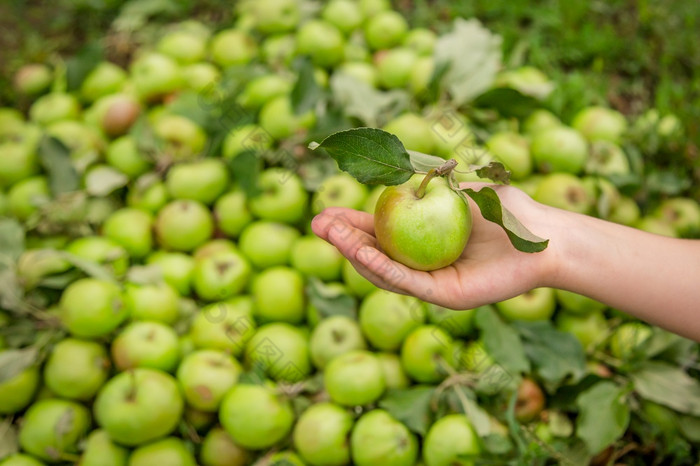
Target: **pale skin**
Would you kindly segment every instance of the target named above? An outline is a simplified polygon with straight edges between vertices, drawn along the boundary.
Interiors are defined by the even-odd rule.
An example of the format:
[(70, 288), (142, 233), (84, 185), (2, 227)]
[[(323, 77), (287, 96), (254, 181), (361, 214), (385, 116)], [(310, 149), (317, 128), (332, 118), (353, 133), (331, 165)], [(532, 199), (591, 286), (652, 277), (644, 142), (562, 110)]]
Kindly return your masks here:
[[(612, 307), (691, 339), (700, 341), (700, 241), (664, 237), (599, 219), (539, 204), (514, 186), (488, 185), (496, 190), (503, 204), (533, 233), (550, 240), (547, 249), (539, 253), (525, 253), (515, 250), (501, 227), (482, 218), (477, 206), (470, 199), (473, 227), (468, 244), (460, 258), (453, 265), (431, 272), (416, 271), (390, 259), (377, 248), (372, 214), (344, 208), (328, 208), (313, 219), (312, 226), (314, 233), (335, 246), (363, 276), (379, 287), (419, 298), (452, 309), (469, 309), (510, 298), (537, 287), (559, 288), (591, 297)], [(462, 186), (478, 190), (487, 184), (463, 182)]]

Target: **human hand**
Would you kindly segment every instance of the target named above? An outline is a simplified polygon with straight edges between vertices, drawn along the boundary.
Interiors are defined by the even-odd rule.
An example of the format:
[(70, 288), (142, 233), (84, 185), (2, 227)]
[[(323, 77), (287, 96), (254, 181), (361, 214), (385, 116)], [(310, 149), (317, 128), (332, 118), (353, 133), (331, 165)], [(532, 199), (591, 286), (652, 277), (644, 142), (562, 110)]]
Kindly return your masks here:
[[(392, 260), (377, 248), (372, 214), (343, 208), (328, 208), (312, 220), (312, 228), (315, 234), (337, 247), (340, 251), (364, 277), (379, 287), (399, 293), (412, 295), (429, 302), (453, 309), (469, 309), (510, 298), (539, 286), (545, 286), (548, 279), (556, 270), (555, 252), (549, 247), (540, 253), (524, 253), (515, 249), (500, 226), (484, 219), (475, 203), (469, 199), (473, 220), (473, 228), (466, 248), (458, 260), (451, 265), (431, 272), (417, 271)], [(493, 185), (482, 183), (463, 183), (461, 187), (469, 187), (476, 190), (488, 185), (497, 192), (504, 206), (514, 213), (523, 224), (535, 234), (547, 238), (552, 214), (556, 216), (556, 210), (537, 203), (523, 192), (511, 186)]]

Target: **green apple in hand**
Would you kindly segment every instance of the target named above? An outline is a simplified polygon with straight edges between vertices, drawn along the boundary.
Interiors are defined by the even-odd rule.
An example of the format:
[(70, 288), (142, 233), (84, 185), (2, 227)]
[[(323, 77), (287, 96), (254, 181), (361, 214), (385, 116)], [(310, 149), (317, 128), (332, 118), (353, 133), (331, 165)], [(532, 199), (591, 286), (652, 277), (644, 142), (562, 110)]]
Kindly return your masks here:
[(449, 265), (459, 258), (467, 243), (472, 227), (472, 220), (469, 206), (464, 199), (450, 188), (446, 179), (439, 177), (428, 181), (421, 193), (421, 187), (425, 177), (415, 175), (407, 182), (398, 186), (390, 186), (385, 189), (377, 203), (374, 221), (376, 237), (380, 247), (391, 258), (417, 270), (435, 270)]

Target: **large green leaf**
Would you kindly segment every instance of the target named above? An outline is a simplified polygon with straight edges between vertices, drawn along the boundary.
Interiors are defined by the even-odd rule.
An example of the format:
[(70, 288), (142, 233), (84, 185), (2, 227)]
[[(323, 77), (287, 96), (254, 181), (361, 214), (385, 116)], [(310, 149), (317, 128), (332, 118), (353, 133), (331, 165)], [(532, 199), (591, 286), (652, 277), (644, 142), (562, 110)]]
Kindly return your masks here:
[(599, 452), (604, 448), (619, 439), (625, 432), (629, 423), (630, 415), (630, 410), (624, 399), (626, 392), (611, 381), (601, 381), (580, 395), (577, 400), (577, 405), (579, 409), (579, 414), (576, 422), (577, 436), (584, 441), (590, 453), (595, 454)]
[(79, 89), (83, 81), (94, 68), (100, 63), (103, 58), (103, 52), (101, 47), (97, 41), (87, 44), (82, 48), (72, 57), (66, 61), (66, 69), (67, 91), (74, 91)]
[(473, 199), (480, 209), (482, 215), (485, 219), (495, 223), (503, 228), (514, 247), (520, 251), (529, 253), (540, 252), (547, 248), (549, 240), (543, 239), (529, 231), (510, 211), (503, 206), (496, 192), (492, 188), (484, 187), (478, 191), (468, 188), (462, 190)]
[(340, 169), (347, 172), (361, 182), (367, 184), (397, 185), (406, 182), (415, 172), (408, 153), (398, 138), (394, 135), (379, 129), (371, 128), (358, 128), (335, 133), (329, 136), (319, 144), (314, 142), (309, 145), (312, 150), (323, 148), (337, 162)]
[(310, 110), (315, 106), (317, 101), (322, 97), (323, 93), (322, 89), (316, 80), (315, 75), (315, 69), (309, 57), (303, 57), (295, 62), (298, 74), (298, 78), (290, 94), (291, 104), (295, 114), (302, 114)]
[(683, 413), (700, 417), (700, 381), (690, 376), (682, 369), (664, 362), (652, 361), (647, 361), (635, 371), (629, 374), (634, 386), (635, 391), (642, 397)]
[(541, 321), (537, 322), (519, 322), (513, 323), (521, 336), (526, 354), (532, 362), (538, 375), (544, 380), (551, 383), (559, 383), (571, 375), (571, 382), (578, 382), (585, 374), (585, 353), (580, 343), (572, 334), (555, 329), (550, 321)]
[(420, 435), (425, 435), (433, 420), (433, 413), (431, 409), (431, 403), (436, 387), (420, 385), (405, 389), (395, 389), (389, 390), (386, 394), (379, 402), (379, 407), (388, 411), (391, 415), (404, 424), (412, 431)]
[(509, 373), (512, 378), (517, 378), (519, 374), (529, 372), (530, 368), (530, 364), (525, 355), (525, 351), (520, 337), (515, 329), (511, 326), (503, 322), (497, 314), (490, 308), (482, 308), (477, 309), (475, 316), (475, 324), (481, 331), (481, 336), (486, 350), (493, 360)]

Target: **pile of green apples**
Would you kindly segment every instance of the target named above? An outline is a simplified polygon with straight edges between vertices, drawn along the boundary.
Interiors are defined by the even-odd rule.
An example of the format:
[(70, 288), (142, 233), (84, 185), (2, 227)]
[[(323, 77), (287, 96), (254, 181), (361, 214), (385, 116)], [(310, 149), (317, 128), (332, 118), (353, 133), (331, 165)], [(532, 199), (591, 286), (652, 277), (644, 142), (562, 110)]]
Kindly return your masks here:
[[(312, 137), (330, 133), (325, 120), (332, 118), (317, 106), (296, 113), (293, 102), (300, 81), (296, 58), (310, 57), (313, 82), (323, 92), (329, 92), (329, 79), (338, 72), (381, 92), (402, 91), (412, 102), (398, 114), (388, 114), (381, 126), (398, 137), (408, 149), (455, 159), (464, 167), (498, 160), (510, 171), (513, 183), (543, 203), (671, 236), (690, 236), (700, 232), (700, 208), (694, 199), (671, 197), (643, 214), (633, 196), (617, 188), (635, 169), (623, 148), (631, 131), (624, 115), (605, 107), (584, 108), (568, 125), (543, 108), (521, 119), (500, 119), (486, 130), (470, 120), (470, 110), (425, 97), (434, 69), (433, 47), (438, 37), (432, 30), (414, 28), (384, 0), (333, 0), (311, 10), (295, 0), (257, 0), (238, 4), (235, 25), (215, 32), (195, 21), (174, 25), (152, 43), (142, 44), (126, 68), (105, 60), (91, 66), (76, 86), (67, 86), (65, 70), (53, 64), (29, 64), (19, 69), (14, 84), (26, 109), (0, 108), (0, 401), (0, 466), (53, 464), (122, 465), (470, 465), (483, 455), (499, 463), (517, 455), (508, 432), (520, 424), (531, 433), (534, 446), (572, 437), (574, 415), (548, 408), (548, 397), (557, 387), (546, 387), (536, 374), (508, 374), (487, 351), (474, 317), (481, 311), (504, 321), (555, 321), (557, 329), (572, 334), (589, 357), (589, 373), (608, 378), (644, 344), (654, 329), (588, 298), (544, 287), (478, 310), (449, 310), (376, 288), (354, 270), (335, 248), (314, 236), (309, 227), (312, 216), (333, 205), (372, 212), (382, 187), (369, 189), (345, 173), (325, 169), (305, 147)], [(462, 381), (494, 380), (494, 374), (505, 379), (478, 393), (491, 430), (507, 447), (493, 448), (461, 400), (442, 399), (439, 394)], [(431, 422), (417, 427), (410, 400), (398, 404), (401, 394), (418, 387), (436, 387)], [(536, 69), (502, 71), (494, 86), (523, 86), (545, 80)], [(676, 138), (679, 122), (650, 112), (634, 124)], [(242, 83), (238, 92), (226, 94), (233, 81)], [(474, 180), (473, 175), (457, 175), (461, 182)], [(221, 115), (214, 126), (205, 115)], [(659, 413), (667, 408), (649, 403)]]

